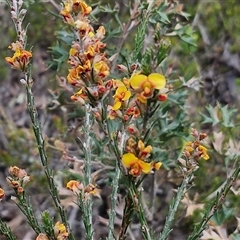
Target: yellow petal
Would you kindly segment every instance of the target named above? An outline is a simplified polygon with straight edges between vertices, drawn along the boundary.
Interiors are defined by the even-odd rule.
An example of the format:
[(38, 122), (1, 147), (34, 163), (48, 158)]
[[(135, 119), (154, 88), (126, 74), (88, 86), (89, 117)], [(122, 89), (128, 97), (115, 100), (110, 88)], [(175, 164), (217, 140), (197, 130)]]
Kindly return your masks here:
[(112, 110), (116, 111), (117, 110), (121, 107), (121, 102), (119, 101), (117, 101), (112, 108)]
[(127, 90), (126, 86), (122, 85), (124, 86), (119, 86), (116, 91), (116, 94), (120, 94), (127, 91)]
[(147, 163), (141, 160), (138, 160), (138, 163), (141, 168), (142, 172), (147, 173), (149, 173), (151, 170), (151, 164), (149, 163)]
[(130, 80), (130, 84), (133, 89), (136, 89), (141, 88), (142, 84), (146, 81), (147, 81), (147, 76), (141, 74), (137, 75), (139, 74), (136, 74), (132, 76)]
[(130, 91), (126, 91), (125, 94), (125, 95), (122, 100), (124, 101), (129, 99), (131, 96), (131, 92)]
[(129, 168), (132, 165), (138, 162), (138, 158), (132, 153), (127, 153), (122, 156), (122, 161), (125, 167)]
[(156, 89), (160, 89), (164, 88), (166, 84), (166, 80), (164, 76), (160, 74), (156, 73), (153, 73), (149, 75), (148, 78), (148, 79), (154, 87)]
[(160, 162), (156, 162), (158, 163), (154, 163), (154, 168), (157, 170), (159, 170), (162, 165), (162, 163)]

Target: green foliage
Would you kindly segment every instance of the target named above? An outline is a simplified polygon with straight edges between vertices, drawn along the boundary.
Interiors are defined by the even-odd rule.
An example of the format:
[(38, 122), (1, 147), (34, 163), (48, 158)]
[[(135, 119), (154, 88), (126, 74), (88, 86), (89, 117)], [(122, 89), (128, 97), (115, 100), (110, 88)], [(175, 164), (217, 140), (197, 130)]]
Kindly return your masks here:
[[(9, 164), (18, 164), (14, 158), (19, 152), (31, 162), (36, 149), (38, 150), (44, 174), (38, 174), (37, 181), (44, 190), (48, 185), (56, 211), (69, 232), (69, 239), (74, 239), (65, 210), (62, 204), (54, 178), (59, 173), (51, 168), (52, 158), (60, 158), (60, 153), (73, 167), (72, 171), (64, 171), (63, 183), (70, 178), (82, 183), (85, 187), (74, 192), (77, 205), (82, 211), (87, 240), (93, 239), (92, 206), (94, 201), (91, 195), (96, 182), (101, 181), (109, 187), (111, 183), (111, 207), (109, 211), (109, 227), (108, 239), (125, 239), (127, 230), (136, 215), (141, 226), (143, 238), (148, 240), (159, 239), (167, 239), (174, 225), (174, 218), (182, 213), (178, 210), (185, 193), (200, 193), (199, 201), (205, 201), (206, 210), (201, 218), (195, 211), (191, 220), (186, 227), (191, 230), (196, 225), (188, 240), (198, 239), (207, 227), (210, 220), (221, 226), (235, 214), (234, 195), (228, 194), (228, 203), (232, 206), (225, 207), (224, 201), (238, 175), (239, 144), (236, 130), (239, 125), (236, 120), (237, 109), (227, 106), (206, 106), (206, 112), (201, 113), (198, 108), (191, 110), (197, 116), (191, 117), (189, 113), (189, 97), (193, 91), (197, 92), (201, 86), (196, 61), (192, 61), (192, 55), (196, 50), (200, 37), (187, 22), (190, 17), (177, 2), (159, 1), (151, 5), (143, 0), (135, 11), (132, 4), (136, 1), (125, 1), (119, 10), (118, 5), (113, 2), (105, 6), (103, 2), (94, 4), (92, 14), (89, 18), (93, 23), (94, 29), (98, 28), (100, 24), (105, 26), (107, 33), (104, 42), (107, 46), (107, 51), (100, 57), (109, 57), (110, 73), (108, 79), (129, 79), (137, 71), (147, 76), (154, 72), (164, 74), (168, 80), (164, 89), (154, 89), (149, 78), (145, 88), (150, 88), (151, 96), (146, 98), (146, 103), (135, 101), (140, 113), (140, 118), (127, 120), (122, 117), (129, 105), (122, 100), (117, 117), (113, 120), (108, 118), (109, 108), (115, 100), (116, 89), (107, 89), (104, 97), (99, 100), (90, 92), (103, 83), (88, 82), (86, 90), (89, 101), (82, 106), (78, 103), (69, 103), (69, 95), (73, 93), (73, 89), (58, 79), (60, 87), (50, 91), (52, 100), (56, 105), (48, 109), (48, 114), (53, 114), (51, 119), (55, 132), (48, 138), (44, 136), (41, 125), (32, 90), (32, 78), (30, 71), (25, 73), (25, 79), (21, 79), (27, 94), (27, 104), (34, 131), (27, 137), (25, 130), (13, 127), (8, 129), (9, 150), (1, 152), (0, 158)], [(69, 56), (69, 50), (76, 37), (76, 31), (72, 28), (63, 28), (59, 18), (53, 9), (34, 0), (24, 2), (29, 8), (29, 14), (25, 21), (32, 22), (28, 29), (29, 45), (39, 44), (41, 49), (46, 45), (51, 46), (48, 50), (52, 57), (47, 68), (55, 74), (66, 76), (70, 67), (67, 63)], [(180, 173), (181, 183), (173, 178), (172, 183), (177, 191), (175, 196), (169, 205), (169, 211), (164, 228), (160, 236), (155, 235), (149, 223), (154, 219), (154, 212), (148, 220), (148, 214), (154, 207), (154, 201), (145, 201), (141, 186), (149, 176), (142, 173), (136, 176), (130, 172), (142, 159), (127, 167), (123, 163), (123, 156), (126, 152), (138, 155), (143, 149), (129, 146), (125, 143), (132, 137), (136, 141), (134, 146), (140, 145), (140, 140), (144, 142), (144, 150), (148, 145), (154, 150), (147, 152), (152, 170), (149, 174), (153, 174), (153, 186), (157, 182), (169, 181), (161, 176), (160, 180), (156, 178), (158, 171), (152, 167), (161, 160), (165, 171), (172, 169), (175, 175)], [(209, 138), (205, 145), (208, 149), (212, 145), (210, 161), (201, 162), (200, 157), (202, 153), (196, 148), (192, 159), (187, 158), (186, 142), (192, 142), (190, 128), (204, 124), (213, 127), (215, 132), (212, 137), (209, 129)], [(37, 234), (43, 231), (54, 239), (54, 219), (47, 210), (41, 214), (42, 223), (38, 223), (30, 201), (16, 192), (18, 199), (17, 205), (26, 216), (29, 224)], [(124, 185), (126, 193), (122, 196), (124, 199), (119, 238), (115, 237), (115, 221), (118, 204), (119, 188), (120, 184)], [(216, 2), (212, 6), (204, 4), (200, 7), (207, 6), (205, 16), (210, 16), (217, 11), (223, 11), (228, 18), (239, 10), (228, 8), (225, 3)], [(217, 34), (219, 26), (215, 16), (207, 18), (211, 34)], [(15, 239), (10, 229), (0, 220), (0, 231), (10, 239)], [(126, 85), (132, 94), (128, 101), (131, 102), (141, 89), (134, 91), (132, 85)], [(138, 131), (134, 134), (127, 133), (130, 121)], [(39, 164), (33, 163), (28, 170), (39, 172)], [(160, 94), (167, 94), (167, 101), (155, 101)], [(152, 193), (146, 192), (149, 198), (153, 199), (157, 190), (153, 188)], [(117, 64), (125, 66), (127, 70), (119, 71)], [(77, 145), (79, 149), (70, 152), (71, 147)], [(233, 240), (240, 237), (236, 234), (232, 234)], [(91, 78), (95, 74), (92, 63)], [(202, 139), (198, 138), (194, 143), (199, 144)], [(86, 80), (85, 75), (81, 75), (81, 81)], [(30, 144), (34, 134), (35, 142)], [(223, 22), (231, 25), (231, 20)], [(80, 83), (78, 87), (82, 88), (84, 83)], [(232, 38), (236, 38), (235, 34), (231, 33)], [(96, 113), (101, 116), (95, 119)], [(43, 21), (38, 21), (40, 15)], [(58, 140), (63, 136), (63, 141)], [(27, 138), (29, 144), (25, 144)], [(172, 188), (166, 191), (172, 192)], [(80, 53), (76, 58), (80, 58)]]
[(228, 208), (223, 205), (222, 208), (217, 210), (213, 216), (211, 220), (214, 221), (215, 224), (219, 226), (221, 225), (232, 216), (235, 210), (234, 208)]

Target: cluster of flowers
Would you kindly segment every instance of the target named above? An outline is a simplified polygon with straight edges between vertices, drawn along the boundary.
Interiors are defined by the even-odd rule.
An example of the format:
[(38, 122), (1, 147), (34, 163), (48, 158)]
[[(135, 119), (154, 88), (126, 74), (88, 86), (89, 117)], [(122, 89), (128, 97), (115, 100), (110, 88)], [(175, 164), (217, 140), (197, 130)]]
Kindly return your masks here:
[(207, 160), (210, 158), (207, 152), (207, 148), (202, 145), (201, 142), (203, 140), (207, 137), (207, 134), (205, 133), (199, 133), (196, 129), (192, 129), (191, 132), (191, 134), (194, 138), (194, 140), (186, 143), (183, 154), (185, 157), (185, 159), (179, 159), (179, 161), (182, 165), (184, 167), (183, 170), (187, 172), (196, 171), (198, 168), (198, 161), (201, 159)]
[(189, 159), (190, 158), (194, 158), (192, 159), (198, 160), (202, 158), (205, 160), (207, 160), (209, 159), (209, 155), (207, 153), (207, 149), (199, 143), (208, 136), (207, 135), (206, 133), (197, 133), (199, 132), (195, 129), (192, 129), (191, 134), (194, 138), (194, 140), (190, 142), (187, 142), (185, 148), (184, 153), (185, 157)]
[(70, 180), (67, 184), (67, 188), (71, 190), (72, 192), (78, 196), (80, 196), (83, 200), (84, 202), (92, 195), (100, 197), (100, 191), (95, 185), (91, 184), (88, 184), (85, 188), (83, 184), (83, 183), (80, 182), (75, 180)]
[(79, 90), (72, 96), (72, 100), (77, 101), (83, 104), (90, 102), (94, 105), (110, 88), (109, 83), (103, 80), (109, 75), (109, 68), (107, 59), (102, 50), (106, 45), (100, 41), (104, 38), (105, 30), (103, 26), (101, 26), (95, 31), (89, 22), (88, 15), (93, 9), (81, 0), (69, 0), (64, 2), (64, 7), (61, 13), (66, 23), (74, 27), (76, 39), (73, 43), (69, 53), (69, 59), (68, 63), (72, 66), (67, 77), (68, 82), (72, 85), (78, 87)]
[(7, 177), (7, 181), (14, 189), (17, 194), (22, 194), (24, 191), (24, 187), (30, 180), (30, 176), (28, 176), (26, 171), (23, 169), (21, 169), (16, 166), (11, 166), (8, 170), (8, 171), (10, 175), (11, 176)]
[[(14, 190), (18, 197), (13, 197), (12, 195), (12, 200), (17, 201), (17, 200), (19, 196), (23, 196), (24, 190), (25, 185), (30, 181), (30, 177), (24, 169), (20, 169), (20, 168), (16, 166), (13, 166), (9, 167), (8, 171), (10, 175), (7, 179), (8, 184), (13, 187)], [(54, 233), (55, 239), (59, 240), (63, 240), (67, 239), (68, 235), (69, 235), (64, 224), (61, 223), (57, 221), (54, 227)], [(37, 237), (36, 240), (49, 240), (49, 238), (44, 233), (40, 233)], [(0, 190), (0, 201), (2, 200), (5, 195), (4, 191), (1, 187)]]
[(23, 2), (24, 1), (20, 0), (18, 1), (12, 1), (11, 12), (12, 19), (15, 25), (18, 36), (18, 40), (14, 43), (12, 43), (9, 47), (13, 52), (14, 50), (14, 55), (11, 57), (7, 57), (5, 58), (6, 62), (10, 64), (12, 68), (20, 70), (26, 73), (28, 65), (33, 54), (29, 51), (25, 50), (25, 46), (26, 32), (22, 27), (22, 22), (24, 18), (27, 11), (26, 9), (22, 8)]
[(136, 139), (136, 134), (137, 130), (134, 126), (134, 120), (143, 115), (146, 110), (148, 100), (155, 101), (165, 101), (167, 98), (166, 78), (161, 74), (157, 73), (152, 73), (147, 76), (137, 71), (137, 64), (132, 64), (130, 72), (125, 65), (118, 65), (118, 69), (131, 77), (120, 80), (114, 79), (107, 79), (110, 73), (109, 62), (104, 51), (105, 45), (102, 41), (105, 34), (105, 29), (101, 25), (95, 32), (90, 23), (88, 16), (93, 9), (81, 0), (66, 0), (61, 13), (66, 23), (72, 26), (75, 30), (76, 39), (73, 43), (69, 53), (69, 60), (68, 62), (71, 66), (67, 79), (70, 84), (78, 88), (78, 91), (70, 98), (84, 105), (89, 103), (93, 106), (92, 110), (95, 116), (98, 120), (102, 119), (102, 108), (101, 101), (111, 90), (113, 93), (113, 104), (108, 106), (108, 118), (113, 119), (117, 118), (123, 120), (130, 134), (135, 135), (135, 137), (130, 137), (127, 143), (126, 149), (128, 148), (127, 153), (122, 156), (122, 161), (125, 166), (130, 169), (129, 173), (134, 176), (138, 176), (142, 173), (149, 173), (154, 168), (159, 169), (161, 165), (146, 161), (150, 155), (152, 150), (152, 146), (145, 146), (140, 136)]

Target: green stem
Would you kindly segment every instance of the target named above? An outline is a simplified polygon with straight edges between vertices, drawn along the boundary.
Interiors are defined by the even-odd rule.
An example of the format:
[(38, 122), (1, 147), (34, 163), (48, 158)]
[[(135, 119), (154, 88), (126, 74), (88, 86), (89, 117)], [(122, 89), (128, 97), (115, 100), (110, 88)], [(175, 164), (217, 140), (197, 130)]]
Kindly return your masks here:
[(183, 179), (181, 186), (178, 188), (176, 197), (173, 200), (170, 206), (169, 212), (162, 232), (160, 235), (159, 240), (165, 240), (169, 237), (168, 236), (172, 229), (171, 230), (173, 219), (174, 221), (175, 214), (181, 201), (183, 196), (184, 196), (186, 190), (189, 183), (192, 179), (194, 174), (193, 175), (193, 172), (191, 173)]
[[(111, 201), (111, 207), (109, 219), (109, 226), (108, 239), (111, 240), (114, 238), (116, 239), (116, 237), (114, 237), (114, 226), (116, 214), (117, 196), (118, 195), (119, 181), (121, 171), (119, 162), (117, 162), (122, 160), (120, 159), (119, 158), (116, 162), (115, 167), (115, 173), (112, 184)], [(124, 146), (126, 135), (125, 131), (123, 129), (120, 143), (120, 155), (124, 154), (123, 153)]]
[(126, 234), (128, 227), (132, 220), (132, 216), (134, 212), (134, 206), (133, 197), (131, 193), (129, 192), (125, 198), (125, 205), (123, 214), (123, 218), (118, 240), (124, 240), (126, 238)]
[(11, 230), (7, 225), (5, 222), (4, 223), (0, 217), (0, 231), (1, 235), (5, 236), (7, 238), (5, 239), (12, 240), (17, 240), (17, 239), (13, 234)]
[(35, 232), (36, 234), (40, 234), (42, 231), (42, 230), (34, 214), (32, 206), (26, 200), (25, 194), (23, 191), (22, 195), (17, 194), (18, 203), (17, 201), (16, 204), (23, 214), (27, 217), (29, 225), (30, 225)]
[(198, 240), (201, 234), (207, 226), (207, 224), (211, 218), (217, 210), (222, 204), (228, 192), (236, 180), (239, 174), (240, 170), (240, 166), (238, 163), (237, 167), (227, 180), (226, 184), (224, 186), (221, 191), (217, 194), (216, 198), (204, 215), (202, 218), (201, 222), (195, 226), (194, 230), (190, 236), (189, 235), (188, 240)]
[[(90, 112), (92, 107), (88, 104), (86, 104), (85, 109), (85, 143), (83, 144), (84, 148), (85, 161), (84, 170), (84, 185), (86, 186), (90, 184), (91, 184), (91, 138), (90, 134), (91, 126), (91, 116)], [(84, 212), (84, 223), (86, 230), (86, 236), (87, 240), (92, 240), (93, 238), (92, 216), (92, 207), (93, 201), (91, 197), (90, 197), (86, 200), (86, 204), (83, 210)]]
[(53, 177), (52, 171), (50, 169), (48, 165), (48, 161), (47, 156), (45, 150), (45, 146), (43, 137), (40, 124), (38, 118), (38, 113), (35, 106), (34, 97), (31, 88), (31, 84), (32, 86), (31, 80), (27, 73), (25, 75), (26, 84), (27, 100), (28, 111), (32, 122), (32, 125), (36, 140), (41, 161), (48, 183), (51, 195), (55, 205), (56, 206), (61, 217), (62, 222), (66, 227), (68, 230), (69, 236), (69, 240), (74, 240), (67, 218), (66, 213), (61, 203), (57, 188), (54, 182)]
[(135, 207), (137, 209), (139, 217), (139, 219), (141, 226), (141, 231), (143, 236), (145, 240), (153, 240), (154, 238), (152, 233), (150, 229), (149, 230), (149, 226), (146, 219), (146, 214), (143, 207), (142, 202), (142, 200), (141, 193), (137, 195), (138, 197), (138, 201)]

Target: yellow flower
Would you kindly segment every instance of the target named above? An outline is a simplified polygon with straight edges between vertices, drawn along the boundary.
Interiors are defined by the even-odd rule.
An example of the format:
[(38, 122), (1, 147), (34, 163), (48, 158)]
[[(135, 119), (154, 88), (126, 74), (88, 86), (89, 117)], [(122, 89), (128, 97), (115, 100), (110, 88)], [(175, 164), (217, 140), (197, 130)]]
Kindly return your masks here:
[(147, 76), (140, 74), (136, 74), (131, 77), (130, 82), (131, 87), (136, 90), (140, 89), (147, 93), (151, 91), (153, 90), (151, 89), (157, 89), (159, 90), (165, 87), (166, 83), (166, 80), (164, 76), (160, 74), (156, 73), (153, 73), (148, 76)]
[(97, 74), (99, 76), (104, 78), (105, 77), (109, 75), (109, 68), (106, 62), (104, 61), (100, 61), (95, 63), (94, 62), (93, 68)]
[(207, 150), (204, 146), (200, 145), (198, 148), (199, 153), (200, 151), (200, 155), (204, 160), (208, 160), (210, 158), (208, 154), (207, 155)]
[(55, 225), (54, 228), (54, 234), (57, 240), (63, 240), (67, 239), (67, 238), (69, 234), (67, 231), (65, 226), (63, 225), (65, 224), (63, 224), (58, 221)]
[(154, 162), (153, 164), (153, 168), (157, 170), (159, 170), (162, 165), (162, 163), (160, 162)]
[(186, 151), (190, 153), (194, 151), (193, 144), (192, 142), (187, 142), (185, 146), (185, 151)]
[(127, 153), (122, 156), (122, 161), (125, 167), (130, 168), (130, 169), (129, 173), (134, 176), (139, 176), (142, 172), (147, 174), (148, 173), (150, 172), (152, 168), (151, 163), (147, 163), (143, 161), (142, 160), (137, 158), (133, 153)]
[(117, 110), (121, 107), (123, 102), (127, 101), (131, 96), (131, 92), (125, 87), (127, 86), (119, 86), (116, 91), (115, 95), (113, 96), (114, 100), (114, 105), (112, 109), (113, 110)]

